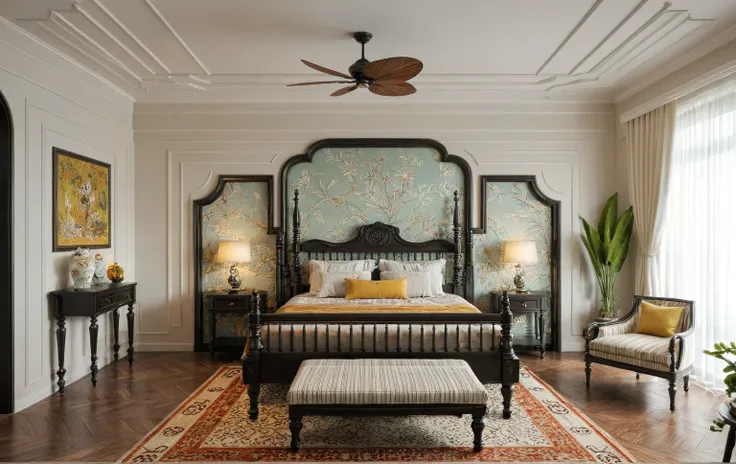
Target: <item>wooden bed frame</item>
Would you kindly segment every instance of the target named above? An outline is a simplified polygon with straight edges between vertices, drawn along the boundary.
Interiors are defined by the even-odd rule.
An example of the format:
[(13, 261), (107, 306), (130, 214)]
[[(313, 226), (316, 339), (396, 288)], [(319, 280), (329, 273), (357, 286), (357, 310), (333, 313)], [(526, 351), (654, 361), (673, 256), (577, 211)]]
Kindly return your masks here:
[[(250, 401), (249, 417), (254, 420), (258, 418), (258, 401), (261, 383), (291, 383), (302, 360), (318, 358), (407, 358), (464, 359), (482, 383), (502, 383), (503, 417), (510, 418), (510, 405), (514, 384), (519, 380), (519, 360), (513, 350), (511, 333), (512, 317), (508, 296), (504, 293), (501, 314), (478, 313), (260, 313), (260, 295), (254, 292), (249, 320), (248, 352), (243, 361), (243, 382), (247, 384)], [(445, 285), (445, 291), (463, 296), (463, 277), (461, 273), (461, 256), (458, 193), (454, 194), (453, 242), (438, 239), (419, 243), (408, 242), (400, 237), (398, 228), (379, 222), (358, 227), (358, 237), (343, 243), (335, 243), (318, 240), (299, 242), (300, 215), (298, 205), (298, 192), (295, 191), (292, 230), (293, 235), (290, 270), (286, 276), (292, 295), (307, 291), (302, 282), (300, 254), (306, 253), (308, 259), (342, 260), (347, 259), (391, 259), (407, 257), (412, 260), (430, 260), (452, 254), (452, 281)], [(374, 341), (367, 350), (363, 336), (359, 347), (351, 341), (368, 326), (374, 335), (378, 330), (386, 340), (391, 329), (409, 325), (410, 335), (413, 323), (422, 333), (422, 343), (415, 347), (410, 340), (408, 349), (402, 349), (397, 342), (397, 347), (378, 347)], [(320, 350), (308, 347), (305, 339), (298, 349), (294, 349), (294, 328), (313, 326), (317, 324), (337, 328), (337, 346)], [(459, 340), (454, 348), (448, 349), (447, 342), (448, 327), (458, 330), (465, 327), (480, 329), (481, 346), (479, 350), (460, 351)], [(500, 345), (496, 348), (491, 344), (491, 351), (482, 349), (483, 326), (501, 327)], [(280, 341), (283, 327), (291, 338), (288, 349), (272, 346), (268, 341), (264, 344), (262, 329), (277, 333)], [(440, 334), (445, 333), (445, 342), (424, 346), (424, 330), (430, 326)], [(277, 273), (289, 267), (284, 265), (286, 254), (282, 232), (277, 241)], [(350, 331), (350, 346), (341, 346), (340, 329)], [(470, 240), (470, 235), (462, 234)]]

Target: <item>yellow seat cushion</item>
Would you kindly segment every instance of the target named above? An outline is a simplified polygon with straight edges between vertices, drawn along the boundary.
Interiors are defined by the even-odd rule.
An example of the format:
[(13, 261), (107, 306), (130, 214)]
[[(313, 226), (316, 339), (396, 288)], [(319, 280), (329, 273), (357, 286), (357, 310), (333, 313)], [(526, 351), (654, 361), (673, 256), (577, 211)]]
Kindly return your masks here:
[(408, 299), (407, 292), (407, 278), (395, 280), (387, 280), (377, 281), (352, 279), (346, 278), (347, 290), (345, 299), (349, 300), (362, 299)]
[(636, 332), (640, 334), (645, 334), (663, 337), (671, 337), (675, 335), (684, 307), (668, 307), (658, 306), (642, 300), (641, 304), (639, 320)]

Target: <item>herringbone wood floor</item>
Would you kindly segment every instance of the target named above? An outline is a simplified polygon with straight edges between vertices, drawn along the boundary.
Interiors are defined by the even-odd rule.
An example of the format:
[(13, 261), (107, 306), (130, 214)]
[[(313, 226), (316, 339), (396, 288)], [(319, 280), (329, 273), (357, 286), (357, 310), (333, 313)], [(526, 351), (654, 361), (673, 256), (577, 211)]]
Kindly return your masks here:
[[(148, 432), (214, 372), (222, 362), (210, 362), (208, 355), (201, 353), (139, 353), (132, 369), (124, 361), (112, 364), (100, 370), (98, 386), (94, 390), (87, 377), (68, 386), (64, 395), (56, 394), (17, 414), (0, 417), (0, 461), (110, 461), (118, 458)], [(645, 376), (637, 381), (633, 373), (594, 364), (591, 390), (585, 391), (582, 355), (575, 353), (549, 353), (544, 361), (529, 355), (521, 355), (523, 362), (571, 401), (643, 461), (720, 461), (726, 435), (709, 432), (708, 427), (722, 398), (715, 397), (698, 386), (692, 385), (689, 393), (678, 392), (677, 413), (669, 413), (666, 381)]]

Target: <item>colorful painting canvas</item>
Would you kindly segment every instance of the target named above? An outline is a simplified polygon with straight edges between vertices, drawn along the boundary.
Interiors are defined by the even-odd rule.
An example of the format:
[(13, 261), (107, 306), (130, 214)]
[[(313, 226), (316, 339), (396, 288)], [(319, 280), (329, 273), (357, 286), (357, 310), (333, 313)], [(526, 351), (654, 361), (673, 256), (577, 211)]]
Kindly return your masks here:
[(93, 248), (109, 248), (111, 244), (111, 168), (109, 164), (92, 159), (57, 148), (53, 148), (53, 218), (54, 222), (53, 251), (61, 251), (72, 250), (78, 247)]

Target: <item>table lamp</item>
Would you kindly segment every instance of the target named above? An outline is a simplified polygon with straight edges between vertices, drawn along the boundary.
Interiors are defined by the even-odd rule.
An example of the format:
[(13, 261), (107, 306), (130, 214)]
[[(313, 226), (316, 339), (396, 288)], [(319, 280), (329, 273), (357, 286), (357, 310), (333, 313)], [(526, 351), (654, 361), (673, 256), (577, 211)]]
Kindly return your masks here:
[(536, 242), (530, 241), (507, 241), (504, 246), (503, 261), (504, 264), (514, 264), (516, 267), (516, 274), (514, 278), (514, 282), (517, 293), (527, 293), (525, 286), (525, 279), (523, 267), (533, 265), (537, 263), (537, 253)]
[(229, 263), (231, 266), (228, 282), (231, 286), (229, 293), (238, 293), (241, 283), (239, 272), (237, 265), (251, 261), (250, 246), (248, 242), (232, 241), (224, 241), (219, 244), (216, 256), (216, 262), (221, 263)]

